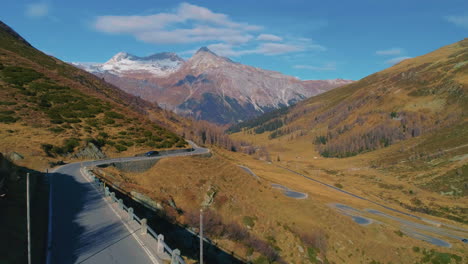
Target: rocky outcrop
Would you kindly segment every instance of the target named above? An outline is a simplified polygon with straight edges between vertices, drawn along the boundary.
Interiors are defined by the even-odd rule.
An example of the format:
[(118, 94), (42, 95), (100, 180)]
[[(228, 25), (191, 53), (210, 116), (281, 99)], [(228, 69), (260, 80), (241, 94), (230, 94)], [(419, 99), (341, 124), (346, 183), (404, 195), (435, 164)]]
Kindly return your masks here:
[(91, 142), (89, 142), (86, 146), (77, 153), (73, 155), (74, 158), (93, 159), (93, 160), (102, 159), (106, 158), (106, 155), (95, 145)]
[(8, 154), (8, 158), (12, 161), (16, 161), (24, 159), (24, 156), (19, 153), (15, 152), (12, 152)]
[(214, 202), (214, 198), (216, 195), (218, 191), (218, 188), (215, 186), (211, 185), (209, 189), (206, 194), (205, 193), (204, 199), (201, 205), (203, 207), (208, 207)]

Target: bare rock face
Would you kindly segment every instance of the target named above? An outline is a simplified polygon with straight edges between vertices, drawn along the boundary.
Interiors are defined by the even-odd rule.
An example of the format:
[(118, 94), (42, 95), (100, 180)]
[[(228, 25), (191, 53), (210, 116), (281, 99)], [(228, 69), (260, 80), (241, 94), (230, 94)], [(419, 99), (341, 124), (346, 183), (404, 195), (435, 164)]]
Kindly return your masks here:
[(12, 161), (16, 161), (24, 159), (23, 155), (19, 154), (21, 153), (14, 152), (12, 152), (8, 154), (8, 158)]
[(76, 65), (95, 74), (125, 91), (149, 101), (158, 103), (162, 107), (183, 115), (220, 124), (234, 123), (252, 118), (268, 111), (293, 104), (304, 99), (352, 82), (353, 81), (339, 79), (333, 80), (302, 81), (294, 77), (284, 75), (278, 72), (265, 70), (237, 63), (227, 58), (219, 56), (203, 46), (189, 60), (185, 61), (173, 53), (161, 53), (142, 58), (125, 53), (119, 53), (106, 63), (95, 65)]
[(209, 190), (207, 192), (204, 197), (204, 199), (201, 205), (202, 207), (206, 208), (210, 206), (214, 201), (214, 197), (215, 197), (218, 191), (218, 188), (215, 186), (210, 186)]
[(73, 156), (76, 158), (83, 158), (92, 159), (94, 160), (106, 158), (106, 155), (103, 153), (101, 151), (98, 147), (91, 142), (89, 142), (86, 146)]

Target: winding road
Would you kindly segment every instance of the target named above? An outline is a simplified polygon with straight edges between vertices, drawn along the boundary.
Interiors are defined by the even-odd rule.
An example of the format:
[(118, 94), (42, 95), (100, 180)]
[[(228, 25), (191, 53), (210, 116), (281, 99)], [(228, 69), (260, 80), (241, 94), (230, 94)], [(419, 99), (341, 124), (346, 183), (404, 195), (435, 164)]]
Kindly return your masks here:
[(199, 147), (192, 142), (188, 142), (193, 146), (193, 151), (181, 153), (171, 153), (150, 157), (132, 157), (72, 163), (60, 167), (49, 173), (50, 177), (49, 222), (48, 249), (46, 263), (62, 264), (75, 263), (120, 263), (145, 264), (158, 263), (140, 240), (127, 229), (121, 219), (112, 210), (97, 190), (80, 172), (81, 166), (93, 166), (119, 162), (159, 159), (169, 157), (200, 155), (209, 153), (208, 149)]
[[(283, 166), (279, 165), (274, 165), (280, 168), (284, 169), (301, 176), (307, 179), (352, 197), (363, 200), (386, 209), (392, 212), (407, 216), (434, 225), (446, 226), (448, 229), (421, 224), (390, 215), (373, 209), (367, 209), (366, 211), (372, 214), (382, 216), (396, 221), (404, 225), (407, 234), (416, 238), (428, 241), (435, 241), (433, 237), (427, 236), (409, 229), (409, 228), (421, 230), (442, 236), (448, 237), (462, 242), (467, 243), (466, 238), (468, 234), (468, 229), (463, 228), (448, 224), (437, 222), (409, 213), (399, 210), (361, 196), (357, 195), (308, 176)], [(441, 246), (450, 247), (451, 245), (444, 241), (440, 240), (433, 244)], [(345, 214), (356, 217), (362, 217), (358, 215), (349, 214), (350, 211), (358, 211), (355, 209), (345, 205), (341, 205), (350, 209)]]

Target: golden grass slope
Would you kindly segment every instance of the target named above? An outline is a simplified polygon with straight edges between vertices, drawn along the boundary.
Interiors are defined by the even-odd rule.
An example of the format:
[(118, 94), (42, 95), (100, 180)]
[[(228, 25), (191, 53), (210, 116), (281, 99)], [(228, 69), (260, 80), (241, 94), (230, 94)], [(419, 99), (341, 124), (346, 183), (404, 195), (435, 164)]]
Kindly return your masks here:
[[(345, 196), (340, 195), (335, 191), (316, 184), (267, 162), (253, 159), (248, 155), (215, 149), (212, 157), (191, 157), (169, 158), (161, 160), (148, 171), (140, 173), (123, 172), (111, 167), (102, 170), (106, 178), (128, 191), (137, 191), (146, 195), (162, 205), (167, 213), (177, 222), (190, 224), (189, 216), (193, 214), (197, 215), (206, 196), (214, 187), (217, 191), (213, 203), (209, 207), (221, 216), (224, 224), (235, 222), (247, 228), (249, 233), (258, 238), (265, 241), (279, 252), (281, 259), (288, 263), (315, 263), (317, 259), (309, 257), (308, 246), (301, 238), (308, 235), (321, 239), (321, 252), (316, 254), (323, 262), (325, 258), (331, 263), (390, 263), (418, 263), (423, 257), (423, 253), (413, 251), (414, 247), (464, 256), (462, 243), (455, 240), (453, 249), (443, 249), (415, 239), (399, 235), (399, 227), (382, 219), (382, 223), (360, 226), (327, 205), (331, 203), (343, 203), (360, 209), (369, 208), (379, 209), (368, 203)], [(235, 242), (227, 238), (227, 234), (209, 236), (224, 249), (234, 252), (255, 263), (263, 263), (260, 254), (249, 250), (249, 246), (242, 242)], [(308, 193), (308, 199), (295, 199), (284, 196), (280, 191), (271, 187), (270, 183), (278, 183), (298, 191)], [(260, 182), (237, 166), (246, 165), (260, 178)], [(168, 204), (171, 199), (180, 210), (179, 214)], [(249, 222), (246, 217), (252, 219), (254, 223), (252, 227), (248, 228)], [(319, 178), (325, 173), (320, 172)]]
[[(272, 131), (256, 134), (255, 130), (271, 120), (260, 123), (255, 127), (230, 135), (233, 139), (244, 140), (267, 148), (274, 162), (301, 172), (368, 198), (387, 203), (399, 209), (439, 217), (439, 220), (460, 225), (467, 224), (468, 210), (467, 186), (468, 178), (468, 125), (467, 121), (468, 93), (468, 38), (425, 55), (404, 61), (390, 68), (367, 77), (355, 83), (336, 89), (306, 100), (289, 109), (276, 119), (282, 121), (284, 125)], [(375, 137), (375, 146), (361, 140), (370, 136)], [(362, 141), (364, 148), (358, 150)], [(328, 144), (334, 147), (327, 149)]]

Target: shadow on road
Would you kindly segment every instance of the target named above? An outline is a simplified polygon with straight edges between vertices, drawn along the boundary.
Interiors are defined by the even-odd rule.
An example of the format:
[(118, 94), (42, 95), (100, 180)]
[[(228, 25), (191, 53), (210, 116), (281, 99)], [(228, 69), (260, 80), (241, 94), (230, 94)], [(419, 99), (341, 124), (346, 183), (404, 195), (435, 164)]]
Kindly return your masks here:
[[(53, 173), (51, 178), (53, 183), (53, 203), (52, 222), (53, 228), (51, 245), (52, 247), (52, 253), (51, 257), (52, 263), (80, 263), (97, 258), (102, 251), (115, 246), (124, 239), (133, 239), (128, 231), (122, 224), (119, 219), (110, 223), (102, 220), (104, 216), (101, 217), (101, 213), (105, 213), (102, 209), (107, 207), (100, 193), (96, 192), (92, 184), (88, 182), (79, 182), (71, 175), (60, 173)], [(85, 228), (85, 227), (88, 223), (92, 223), (93, 229)], [(95, 212), (100, 209), (103, 212)], [(69, 241), (69, 243), (63, 243), (63, 241)]]
[[(116, 197), (121, 198), (127, 206), (134, 208), (136, 214), (141, 217), (148, 219), (148, 225), (158, 234), (163, 234), (165, 241), (172, 249), (176, 248), (180, 250), (182, 255), (190, 259), (198, 260), (200, 256), (199, 253), (199, 238), (182, 226), (176, 223), (173, 223), (166, 218), (163, 212), (156, 212), (133, 200), (118, 190), (112, 189), (116, 193)], [(204, 241), (203, 247), (204, 257), (204, 263), (211, 264), (221, 263), (232, 264), (246, 263), (232, 254), (212, 244)]]

